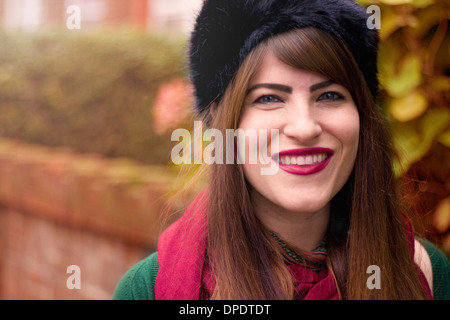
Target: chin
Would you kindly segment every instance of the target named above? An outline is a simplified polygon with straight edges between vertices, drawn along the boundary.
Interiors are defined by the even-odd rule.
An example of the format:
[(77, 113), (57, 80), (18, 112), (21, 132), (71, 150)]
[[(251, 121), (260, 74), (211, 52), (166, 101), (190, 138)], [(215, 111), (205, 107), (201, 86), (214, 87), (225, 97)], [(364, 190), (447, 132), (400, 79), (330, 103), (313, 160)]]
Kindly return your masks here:
[(296, 213), (312, 213), (321, 211), (328, 207), (329, 201), (320, 199), (315, 197), (313, 198), (308, 198), (304, 199), (300, 198), (290, 199), (280, 199), (274, 203), (284, 209), (291, 212)]

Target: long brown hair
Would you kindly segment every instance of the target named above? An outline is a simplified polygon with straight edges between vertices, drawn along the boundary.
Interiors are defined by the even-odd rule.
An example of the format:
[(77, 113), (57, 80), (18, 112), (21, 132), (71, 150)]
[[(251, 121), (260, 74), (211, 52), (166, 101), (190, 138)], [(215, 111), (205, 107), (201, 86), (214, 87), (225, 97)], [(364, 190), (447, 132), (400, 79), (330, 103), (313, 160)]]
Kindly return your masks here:
[[(255, 73), (266, 50), (270, 50), (283, 62), (294, 67), (321, 74), (346, 87), (352, 95), (360, 116), (360, 144), (353, 172), (346, 184), (332, 201), (328, 240), (328, 262), (330, 270), (334, 275), (342, 299), (424, 299), (426, 295), (418, 276), (418, 272), (413, 260), (396, 194), (396, 182), (392, 167), (394, 153), (387, 124), (379, 108), (376, 104), (351, 53), (339, 39), (313, 28), (295, 30), (270, 38), (251, 52), (238, 71), (216, 109), (214, 117), (209, 113), (204, 115), (205, 121), (218, 130), (237, 129), (249, 82)], [(219, 165), (210, 165), (208, 217), (208, 262), (216, 279), (216, 287), (211, 299), (292, 299), (294, 295), (293, 282), (280, 254), (273, 254), (276, 250), (264, 231), (264, 227), (254, 213), (247, 183), (241, 166), (237, 164)], [(372, 264), (381, 268), (381, 289), (369, 290), (367, 286), (367, 269)]]

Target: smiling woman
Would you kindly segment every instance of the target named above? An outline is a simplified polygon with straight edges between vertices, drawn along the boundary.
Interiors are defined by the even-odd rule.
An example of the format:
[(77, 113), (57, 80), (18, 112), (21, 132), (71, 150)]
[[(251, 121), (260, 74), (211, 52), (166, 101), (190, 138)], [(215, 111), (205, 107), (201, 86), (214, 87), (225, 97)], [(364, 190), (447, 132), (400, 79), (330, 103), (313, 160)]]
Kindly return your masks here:
[[(181, 218), (161, 235), (156, 253), (125, 276), (118, 288), (117, 297), (134, 298), (133, 289), (149, 282), (142, 265), (156, 265), (149, 297), (159, 299), (428, 299), (434, 296), (421, 264), (413, 259), (415, 251), (426, 252), (414, 239), (414, 232), (399, 204), (392, 164), (394, 154), (386, 121), (375, 103), (378, 87), (376, 61), (377, 31), (366, 29), (366, 11), (350, 1), (321, 0), (317, 1), (225, 1), (207, 0), (200, 14), (191, 41), (191, 73), (196, 92), (196, 109), (207, 124), (224, 135), (227, 130), (251, 130), (278, 131), (276, 151), (266, 135), (266, 147), (254, 151), (260, 154), (272, 153), (271, 163), (251, 163), (247, 157), (243, 163), (213, 164), (209, 165), (209, 186), (192, 203)], [(261, 169), (274, 164), (282, 169), (271, 175), (261, 175)], [(441, 257), (432, 270), (448, 267), (448, 263), (436, 249), (434, 257)], [(369, 280), (368, 270), (377, 270)], [(249, 148), (245, 144), (238, 144), (237, 148)]]
[[(244, 297), (259, 292), (257, 297), (319, 299), (400, 298), (415, 289), (418, 297), (427, 297), (418, 275), (415, 271), (407, 238), (407, 231), (396, 203), (390, 200), (395, 198), (395, 181), (390, 167), (393, 155), (386, 124), (351, 53), (341, 41), (330, 35), (314, 28), (302, 28), (289, 31), (265, 40), (247, 56), (223, 96), (211, 121), (213, 127), (222, 129), (235, 126), (245, 130), (252, 128), (279, 131), (279, 149), (280, 169), (276, 175), (264, 176), (259, 174), (261, 164), (250, 164), (247, 160), (242, 167), (211, 166), (211, 182), (208, 190), (210, 203), (214, 205), (214, 214), (208, 214), (208, 245), (212, 248), (221, 247), (221, 254), (210, 258), (216, 269), (216, 298), (231, 298), (240, 292)], [(277, 250), (271, 234), (275, 234), (289, 250), (321, 265), (324, 258), (328, 267), (313, 275), (306, 272), (296, 262), (285, 266), (286, 250)], [(367, 290), (367, 267), (374, 264), (383, 267), (383, 285), (381, 290)], [(265, 274), (264, 279), (250, 281), (242, 279), (239, 271), (242, 267), (235, 261), (246, 261), (248, 270), (255, 270), (255, 279)], [(403, 271), (389, 267), (395, 255), (404, 257)], [(394, 279), (394, 273), (400, 272), (407, 278), (402, 283), (416, 283), (406, 289)], [(219, 285), (221, 279), (233, 280), (240, 284), (228, 287)], [(310, 280), (322, 289), (319, 293), (304, 284)], [(328, 254), (317, 257), (316, 249), (324, 245)], [(292, 275), (302, 273), (302, 278), (292, 282)], [(309, 164), (305, 161), (314, 161), (314, 155), (324, 161)], [(304, 157), (305, 164), (292, 164), (300, 158)], [(375, 240), (380, 237), (386, 239), (385, 244)], [(235, 240), (240, 234), (244, 239)], [(377, 190), (386, 190), (381, 195)]]

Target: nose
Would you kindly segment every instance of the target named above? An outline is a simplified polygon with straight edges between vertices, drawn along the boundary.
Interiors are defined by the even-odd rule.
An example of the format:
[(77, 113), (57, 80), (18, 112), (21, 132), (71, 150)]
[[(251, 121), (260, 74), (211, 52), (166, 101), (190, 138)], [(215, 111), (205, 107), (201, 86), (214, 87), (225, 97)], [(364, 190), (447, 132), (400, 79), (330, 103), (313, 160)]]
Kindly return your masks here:
[(305, 145), (309, 144), (314, 141), (321, 135), (322, 131), (322, 127), (316, 113), (311, 105), (306, 102), (299, 102), (294, 105), (290, 106), (286, 115), (284, 130), (284, 134), (288, 137), (296, 140), (301, 143)]

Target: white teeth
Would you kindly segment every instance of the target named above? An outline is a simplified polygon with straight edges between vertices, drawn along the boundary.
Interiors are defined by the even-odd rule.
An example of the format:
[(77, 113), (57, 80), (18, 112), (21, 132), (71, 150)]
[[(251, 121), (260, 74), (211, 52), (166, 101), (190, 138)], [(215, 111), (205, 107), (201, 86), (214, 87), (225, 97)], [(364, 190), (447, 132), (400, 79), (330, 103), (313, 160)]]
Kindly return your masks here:
[(281, 164), (290, 165), (309, 165), (316, 164), (322, 162), (327, 159), (327, 155), (325, 154), (314, 154), (316, 155), (298, 156), (281, 156), (279, 160)]
[(306, 159), (305, 164), (307, 165), (311, 165), (313, 163), (313, 159), (312, 156), (307, 156)]

